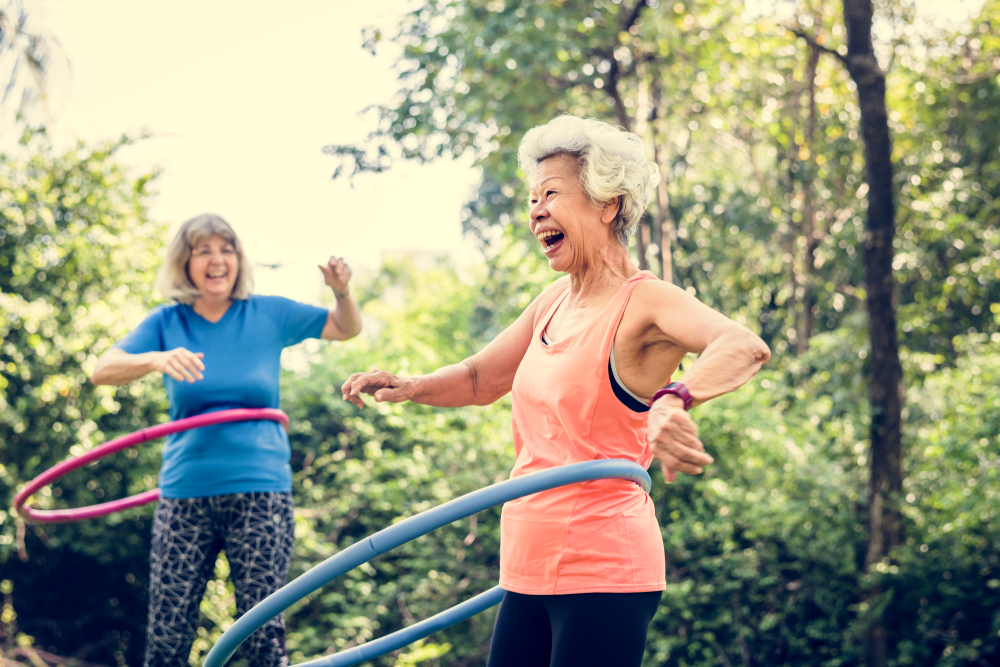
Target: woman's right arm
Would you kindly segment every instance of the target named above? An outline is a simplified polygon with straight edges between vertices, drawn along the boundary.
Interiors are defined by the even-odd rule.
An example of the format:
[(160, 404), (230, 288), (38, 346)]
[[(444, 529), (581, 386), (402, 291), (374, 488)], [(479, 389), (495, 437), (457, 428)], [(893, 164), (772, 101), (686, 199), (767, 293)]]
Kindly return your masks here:
[(111, 348), (98, 359), (90, 380), (97, 385), (122, 385), (140, 378), (151, 372), (165, 373), (179, 381), (193, 382), (203, 379), (202, 371), (206, 368), (202, 361), (203, 353), (194, 353), (182, 348), (161, 352), (157, 351), (135, 354), (131, 354), (117, 348)]
[(487, 405), (493, 403), (511, 390), (516, 371), (530, 343), (540, 302), (546, 298), (547, 291), (533, 300), (517, 320), (479, 352), (457, 364), (443, 367), (428, 375), (406, 378), (400, 377), (386, 371), (375, 370), (351, 375), (342, 387), (343, 398), (360, 407), (365, 406), (359, 394), (371, 394), (377, 403), (386, 401), (395, 403), (409, 401), (439, 407), (458, 407), (472, 405)]

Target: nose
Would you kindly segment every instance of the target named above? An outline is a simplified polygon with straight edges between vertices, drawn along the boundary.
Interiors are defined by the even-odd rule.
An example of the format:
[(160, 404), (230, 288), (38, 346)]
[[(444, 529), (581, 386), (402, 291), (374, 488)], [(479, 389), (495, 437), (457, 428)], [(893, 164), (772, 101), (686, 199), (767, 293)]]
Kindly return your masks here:
[(547, 210), (543, 200), (538, 200), (531, 208), (529, 212), (529, 219), (533, 224), (544, 220), (547, 216)]

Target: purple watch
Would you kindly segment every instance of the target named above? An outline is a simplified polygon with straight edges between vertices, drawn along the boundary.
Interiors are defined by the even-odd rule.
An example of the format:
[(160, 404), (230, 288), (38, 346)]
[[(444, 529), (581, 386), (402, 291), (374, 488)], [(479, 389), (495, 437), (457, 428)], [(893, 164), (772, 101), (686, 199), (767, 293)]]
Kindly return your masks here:
[(650, 407), (657, 400), (663, 396), (670, 394), (679, 397), (683, 402), (683, 407), (685, 411), (689, 410), (694, 400), (687, 387), (683, 384), (679, 382), (671, 382), (655, 392), (650, 403)]

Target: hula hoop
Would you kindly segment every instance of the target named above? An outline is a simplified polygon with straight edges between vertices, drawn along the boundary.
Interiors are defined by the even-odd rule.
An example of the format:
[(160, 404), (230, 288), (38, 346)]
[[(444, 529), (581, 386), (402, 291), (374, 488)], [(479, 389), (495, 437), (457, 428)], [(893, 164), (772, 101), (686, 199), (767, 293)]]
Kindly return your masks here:
[(281, 422), (287, 430), (289, 422), (287, 415), (279, 409), (232, 409), (203, 414), (143, 429), (103, 444), (80, 456), (60, 463), (33, 479), (15, 497), (14, 508), (19, 515), (28, 521), (53, 523), (76, 521), (94, 518), (156, 501), (160, 495), (159, 489), (144, 492), (130, 497), (81, 508), (46, 511), (35, 509), (25, 503), (34, 493), (70, 472), (108, 455), (144, 442), (175, 433), (212, 425), (238, 421), (267, 420)]
[[(440, 527), (505, 502), (557, 487), (601, 479), (621, 479), (634, 481), (648, 494), (651, 482), (648, 473), (636, 463), (622, 460), (602, 460), (572, 464), (519, 477), (483, 488), (416, 515), (363, 539), (311, 569), (260, 602), (234, 623), (220, 638), (207, 655), (203, 667), (223, 667), (245, 640), (268, 621), (302, 598), (345, 573), (386, 552)], [(386, 636), (335, 654), (298, 664), (294, 667), (348, 667), (378, 657), (471, 617), (501, 602), (506, 592), (499, 587), (494, 588), (430, 618)]]

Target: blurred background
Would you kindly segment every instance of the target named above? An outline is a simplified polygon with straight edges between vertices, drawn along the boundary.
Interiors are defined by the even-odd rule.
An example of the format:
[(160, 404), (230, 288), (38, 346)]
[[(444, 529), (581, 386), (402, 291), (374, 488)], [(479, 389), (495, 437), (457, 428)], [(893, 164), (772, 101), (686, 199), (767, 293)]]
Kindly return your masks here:
[[(874, 100), (851, 68), (843, 4), (832, 0), (691, 0), (393, 0), (349, 7), (344, 2), (134, 4), (123, 0), (0, 0), (0, 430), (0, 645), (5, 665), (141, 665), (151, 507), (76, 525), (27, 526), (9, 510), (17, 489), (53, 464), (168, 416), (161, 382), (152, 378), (117, 389), (88, 384), (93, 361), (162, 299), (150, 287), (167, 242), (182, 221), (209, 210), (230, 220), (247, 245), (259, 292), (324, 303), (318, 264), (334, 253), (350, 261), (367, 328), (345, 344), (306, 343), (285, 354), (281, 407), (290, 414), (297, 527), (292, 576), (396, 520), (506, 477), (513, 462), (508, 398), (488, 408), (440, 410), (408, 405), (354, 409), (334, 391), (351, 372), (377, 366), (412, 375), (460, 360), (484, 346), (555, 278), (524, 225), (526, 189), (516, 166), (516, 145), (526, 130), (564, 112), (598, 117), (640, 134), (665, 176), (632, 247), (636, 262), (761, 334), (775, 356), (749, 386), (697, 409), (696, 421), (716, 464), (703, 475), (652, 491), (667, 548), (668, 588), (650, 630), (646, 665), (1000, 665), (1000, 1), (878, 0), (871, 26), (876, 72), (885, 82), (883, 126), (891, 136), (892, 247), (884, 272), (896, 291), (885, 306), (899, 344), (873, 347), (867, 240), (872, 221), (864, 136)], [(494, 585), (498, 574), (498, 510), (437, 531), (366, 566), (293, 606), (287, 615), (293, 663), (356, 645), (419, 620)], [(154, 442), (73, 473), (34, 498), (41, 508), (80, 506), (155, 488), (160, 449)], [(489, 612), (372, 664), (484, 665), (494, 616)], [(224, 555), (204, 601), (194, 666), (233, 619), (234, 602)], [(887, 379), (870, 365), (888, 354), (901, 369), (900, 435), (894, 440), (877, 429), (886, 412), (876, 395)], [(887, 521), (872, 522), (873, 494), (885, 500)]]

